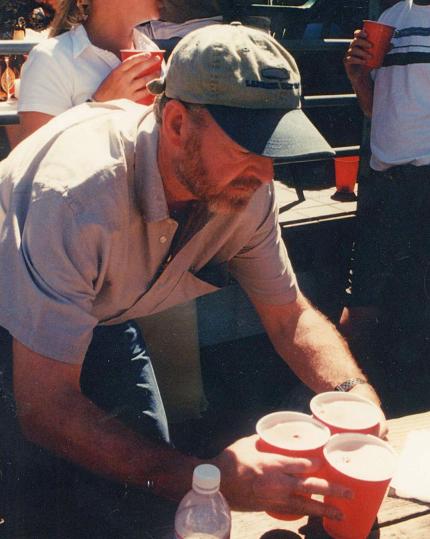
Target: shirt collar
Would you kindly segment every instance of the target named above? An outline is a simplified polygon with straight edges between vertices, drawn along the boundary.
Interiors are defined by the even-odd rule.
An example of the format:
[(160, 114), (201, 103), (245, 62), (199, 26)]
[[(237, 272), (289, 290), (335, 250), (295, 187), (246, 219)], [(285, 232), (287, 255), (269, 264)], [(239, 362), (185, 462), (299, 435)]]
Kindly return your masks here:
[(73, 52), (73, 57), (76, 58), (82, 54), (82, 53), (87, 47), (92, 46), (85, 28), (81, 23), (70, 30), (70, 34), (72, 42)]
[[(70, 30), (70, 34), (72, 42), (73, 53), (73, 57), (76, 58), (80, 56), (86, 48), (95, 46), (91, 42), (85, 28), (81, 23)], [(133, 33), (133, 41), (135, 48), (145, 50), (156, 50), (157, 46), (146, 36), (140, 31), (134, 28)]]

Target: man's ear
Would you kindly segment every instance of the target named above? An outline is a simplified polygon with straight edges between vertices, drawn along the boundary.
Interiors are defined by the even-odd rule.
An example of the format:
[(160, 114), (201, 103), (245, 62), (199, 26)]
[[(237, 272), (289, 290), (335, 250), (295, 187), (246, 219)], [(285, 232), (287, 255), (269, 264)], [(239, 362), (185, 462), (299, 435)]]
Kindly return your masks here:
[(185, 135), (188, 117), (188, 112), (185, 106), (180, 102), (176, 100), (170, 100), (165, 106), (163, 111), (162, 124), (163, 134), (173, 146), (178, 147), (182, 145)]

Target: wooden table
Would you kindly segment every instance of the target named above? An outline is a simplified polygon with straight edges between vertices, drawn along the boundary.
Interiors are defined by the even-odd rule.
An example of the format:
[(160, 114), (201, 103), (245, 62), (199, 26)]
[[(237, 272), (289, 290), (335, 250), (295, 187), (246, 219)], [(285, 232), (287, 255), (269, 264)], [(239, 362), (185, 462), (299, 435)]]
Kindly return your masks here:
[[(408, 500), (388, 496), (383, 503), (378, 515), (378, 519), (368, 539), (384, 538), (397, 539), (424, 539), (430, 536), (430, 505)], [(233, 521), (231, 539), (297, 539), (301, 538), (314, 539), (323, 539), (328, 537), (321, 525), (321, 519), (305, 517), (299, 520), (291, 522), (285, 522), (273, 519), (262, 512), (251, 513), (233, 512), (232, 517)], [(389, 421), (389, 440), (398, 452), (402, 449), (407, 433), (412, 430), (430, 428), (430, 412), (407, 416)]]
[[(0, 517), (5, 517), (5, 522), (0, 524), (0, 538), (11, 539), (77, 539), (83, 537), (82, 528), (86, 531), (85, 537), (92, 537), (96, 539), (105, 539), (108, 535), (100, 535), (97, 516), (91, 514), (84, 517), (77, 509), (74, 491), (62, 473), (57, 479), (48, 473), (47, 481), (51, 489), (41, 492), (39, 483), (30, 483), (21, 477), (24, 482), (20, 492), (12, 482), (12, 490), (8, 492), (9, 501), (3, 513), (0, 510)], [(285, 522), (273, 519), (262, 512), (248, 513), (232, 512), (233, 522), (231, 539), (327, 539), (327, 535), (322, 528), (320, 519), (305, 517), (295, 522)], [(394, 498), (386, 498), (378, 516), (378, 521), (368, 539), (427, 539), (430, 535), (430, 505)], [(173, 526), (176, 504), (167, 502), (156, 506), (151, 511), (151, 531), (139, 524), (144, 503), (137, 498), (128, 508), (120, 522), (121, 531), (108, 537), (150, 539), (171, 539), (173, 535)], [(408, 431), (423, 428), (430, 428), (430, 412), (423, 414), (413, 415), (389, 421), (391, 443), (397, 450), (401, 450)], [(79, 531), (73, 528), (77, 522)], [(74, 481), (73, 473), (68, 479)], [(12, 511), (7, 510), (10, 505)], [(23, 489), (26, 495), (21, 494)]]

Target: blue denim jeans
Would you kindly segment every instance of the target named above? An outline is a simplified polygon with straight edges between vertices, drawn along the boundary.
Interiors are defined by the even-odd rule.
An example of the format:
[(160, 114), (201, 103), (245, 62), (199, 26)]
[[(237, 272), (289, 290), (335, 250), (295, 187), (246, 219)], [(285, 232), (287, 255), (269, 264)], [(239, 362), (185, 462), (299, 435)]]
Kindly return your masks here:
[(81, 376), (81, 388), (83, 393), (98, 406), (109, 412), (110, 416), (114, 416), (134, 430), (144, 435), (170, 443), (170, 439), (166, 415), (149, 355), (139, 328), (134, 322), (130, 321), (120, 325), (96, 327), (84, 361)]
[[(97, 405), (141, 434), (170, 443), (168, 424), (161, 397), (149, 355), (139, 328), (133, 321), (117, 325), (96, 327), (82, 367), (81, 380), (81, 391)], [(3, 402), (7, 402), (9, 408), (13, 409), (12, 382), (12, 359), (11, 336), (6, 330), (0, 327), (0, 394)]]

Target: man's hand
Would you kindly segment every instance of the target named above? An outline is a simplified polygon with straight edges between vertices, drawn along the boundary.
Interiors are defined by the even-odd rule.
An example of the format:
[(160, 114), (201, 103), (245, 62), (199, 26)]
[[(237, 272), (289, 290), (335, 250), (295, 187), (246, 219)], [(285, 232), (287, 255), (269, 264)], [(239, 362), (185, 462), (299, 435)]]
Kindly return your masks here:
[(370, 119), (372, 115), (373, 99), (373, 82), (370, 73), (370, 69), (365, 66), (366, 61), (372, 56), (371, 51), (372, 45), (367, 39), (367, 33), (363, 30), (355, 30), (354, 37), (344, 57), (344, 64), (347, 75), (357, 96), (361, 108), (364, 114)]
[(326, 480), (310, 476), (319, 470), (321, 463), (318, 459), (291, 458), (286, 456), (258, 451), (256, 447), (258, 436), (254, 435), (239, 440), (228, 447), (218, 456), (212, 460), (221, 470), (222, 484), (221, 488), (232, 508), (237, 510), (282, 512), (296, 514), (323, 516), (333, 519), (341, 519), (342, 515), (339, 510), (322, 502), (305, 497), (314, 494), (326, 495), (349, 498), (353, 495), (347, 487), (328, 483)]
[(367, 35), (365, 31), (359, 29), (354, 31), (354, 37), (344, 57), (344, 66), (349, 79), (353, 83), (364, 76), (369, 77), (369, 68), (365, 66), (367, 60), (369, 60), (372, 56), (371, 50), (372, 46), (370, 42), (367, 39)]

